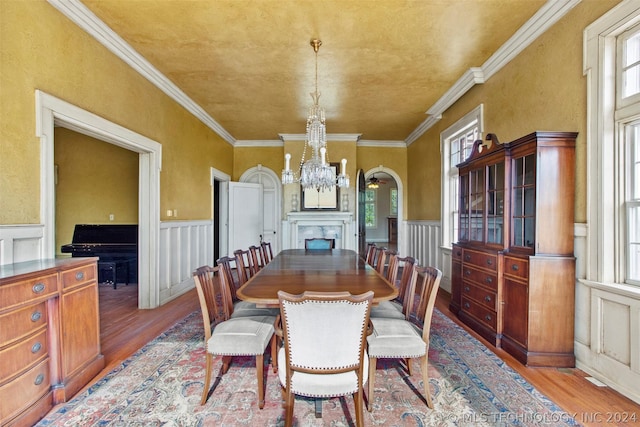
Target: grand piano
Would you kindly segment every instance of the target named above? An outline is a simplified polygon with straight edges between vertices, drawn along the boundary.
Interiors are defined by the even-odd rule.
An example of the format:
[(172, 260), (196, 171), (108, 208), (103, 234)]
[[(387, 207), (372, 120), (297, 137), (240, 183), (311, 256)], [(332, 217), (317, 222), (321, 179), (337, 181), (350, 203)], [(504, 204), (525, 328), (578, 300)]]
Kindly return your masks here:
[(61, 246), (61, 253), (69, 253), (74, 257), (98, 257), (98, 282), (103, 283), (109, 283), (116, 287), (117, 283), (137, 283), (138, 229), (138, 224), (75, 224), (72, 243)]

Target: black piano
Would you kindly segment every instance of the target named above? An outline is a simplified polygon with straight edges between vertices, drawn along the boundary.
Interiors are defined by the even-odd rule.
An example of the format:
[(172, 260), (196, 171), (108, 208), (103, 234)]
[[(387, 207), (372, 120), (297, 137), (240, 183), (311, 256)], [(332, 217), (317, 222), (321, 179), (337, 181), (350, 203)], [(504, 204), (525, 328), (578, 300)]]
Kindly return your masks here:
[(74, 257), (99, 257), (98, 266), (98, 283), (109, 283), (116, 287), (117, 283), (137, 283), (138, 231), (138, 224), (76, 224), (74, 230), (72, 243), (61, 246), (61, 253), (69, 253)]

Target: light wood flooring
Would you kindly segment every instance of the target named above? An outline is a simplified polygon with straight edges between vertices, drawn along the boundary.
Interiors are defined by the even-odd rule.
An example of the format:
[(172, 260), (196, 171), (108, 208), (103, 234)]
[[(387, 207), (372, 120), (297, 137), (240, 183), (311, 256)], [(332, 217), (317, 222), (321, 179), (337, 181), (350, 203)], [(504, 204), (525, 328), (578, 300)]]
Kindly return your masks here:
[[(115, 290), (108, 286), (100, 285), (101, 344), (107, 367), (97, 378), (106, 373), (159, 334), (190, 313), (199, 309), (197, 294), (194, 289), (155, 310), (137, 310), (137, 287), (120, 285)], [(608, 387), (598, 387), (585, 378), (589, 376), (579, 369), (527, 368), (500, 349), (493, 349), (498, 356), (534, 386), (570, 414), (575, 414), (577, 421), (586, 426), (623, 426), (640, 425), (640, 406)], [(439, 310), (464, 327), (449, 310), (449, 293), (441, 292), (436, 303)], [(540, 420), (540, 425), (553, 425), (552, 420)], [(479, 340), (485, 342), (482, 338), (471, 332)]]

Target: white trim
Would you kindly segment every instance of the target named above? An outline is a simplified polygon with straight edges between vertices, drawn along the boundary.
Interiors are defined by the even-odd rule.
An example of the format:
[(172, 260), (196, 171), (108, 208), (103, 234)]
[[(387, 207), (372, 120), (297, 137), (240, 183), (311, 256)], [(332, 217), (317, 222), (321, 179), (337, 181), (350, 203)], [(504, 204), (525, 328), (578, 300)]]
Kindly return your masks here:
[(392, 140), (385, 141), (381, 140), (359, 140), (356, 145), (359, 147), (373, 147), (396, 148), (406, 148), (406, 144), (404, 141)]
[(41, 144), (40, 172), (41, 180), (40, 202), (41, 210), (41, 221), (44, 227), (41, 258), (51, 258), (55, 257), (55, 194), (54, 153), (54, 126), (61, 126), (124, 148), (139, 153), (139, 198), (138, 202), (139, 216), (138, 221), (139, 225), (138, 252), (139, 250), (138, 297), (139, 308), (153, 308), (159, 306), (159, 285), (158, 259), (160, 203), (160, 176), (162, 147), (159, 143), (37, 89), (35, 93), (36, 101), (36, 136), (40, 138)]
[(406, 235), (404, 217), (404, 185), (400, 176), (392, 169), (380, 165), (377, 167), (364, 171), (365, 182), (373, 173), (387, 173), (395, 180), (398, 191), (398, 211), (397, 215), (398, 221), (398, 231), (397, 244), (398, 252), (402, 254), (407, 253), (408, 244), (406, 240)]
[(127, 64), (197, 118), (231, 145), (235, 142), (234, 138), (201, 107), (196, 103), (124, 40), (78, 0), (48, 0), (49, 3)]
[(236, 140), (234, 146), (235, 147), (283, 147), (284, 144), (282, 140)]
[[(346, 142), (355, 142), (359, 141), (361, 134), (349, 134), (345, 133), (337, 134), (339, 133), (329, 134), (329, 132), (326, 136), (328, 141), (335, 142), (339, 141)], [(292, 141), (306, 141), (306, 134), (295, 134), (279, 133), (278, 135), (283, 142)]]

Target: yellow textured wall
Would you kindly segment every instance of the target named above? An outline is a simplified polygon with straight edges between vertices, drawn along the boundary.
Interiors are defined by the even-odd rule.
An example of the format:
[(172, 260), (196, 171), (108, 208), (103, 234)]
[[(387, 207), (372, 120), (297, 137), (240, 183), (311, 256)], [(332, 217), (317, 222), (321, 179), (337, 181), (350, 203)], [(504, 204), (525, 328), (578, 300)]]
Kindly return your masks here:
[[(484, 115), (485, 133), (495, 133), (501, 142), (507, 142), (534, 131), (577, 131), (576, 162), (575, 222), (586, 222), (586, 80), (582, 71), (582, 52), (583, 30), (592, 22), (614, 6), (619, 0), (583, 0), (561, 20), (535, 41), (501, 70), (482, 85), (477, 85), (444, 113), (441, 120), (408, 148), (409, 183), (409, 219), (422, 220), (440, 220), (440, 189), (439, 174), (433, 174), (432, 170), (440, 170), (440, 157), (439, 153), (440, 133), (480, 104), (484, 104)], [(436, 186), (426, 185), (432, 178), (438, 181)], [(439, 201), (433, 205), (430, 200)]]
[[(55, 141), (54, 160), (56, 167), (56, 252), (60, 255), (60, 246), (72, 241), (74, 226), (80, 223), (103, 224), (107, 223), (124, 224), (138, 224), (138, 154), (133, 152), (64, 128), (55, 128)], [(109, 214), (115, 215), (112, 222)]]
[(40, 222), (39, 183), (40, 142), (35, 135), (35, 90), (39, 89), (157, 141), (162, 145), (162, 167), (160, 189), (160, 202), (163, 221), (166, 209), (178, 209), (179, 220), (211, 218), (211, 193), (209, 168), (214, 167), (231, 175), (233, 163), (233, 147), (208, 128), (43, 0), (22, 1), (2, 0), (0, 4), (0, 149), (0, 224), (27, 224)]

